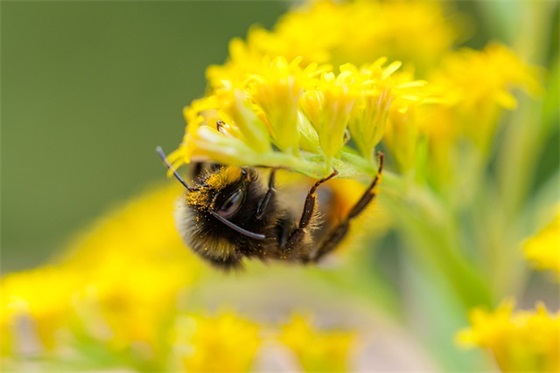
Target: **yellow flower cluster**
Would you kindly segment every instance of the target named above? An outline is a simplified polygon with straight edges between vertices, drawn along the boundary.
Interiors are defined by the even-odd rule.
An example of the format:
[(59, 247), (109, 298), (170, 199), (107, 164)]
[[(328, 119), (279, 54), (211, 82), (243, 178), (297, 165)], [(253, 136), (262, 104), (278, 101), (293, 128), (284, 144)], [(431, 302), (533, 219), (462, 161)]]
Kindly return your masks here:
[(460, 332), (457, 336), (457, 342), (464, 347), (480, 347), (489, 352), (502, 371), (507, 372), (519, 371), (544, 372), (555, 372), (560, 370), (560, 356), (558, 352), (560, 348), (560, 312), (555, 313), (549, 313), (543, 304), (538, 303), (534, 311), (513, 311), (515, 304), (511, 301), (505, 301), (493, 312), (489, 312), (482, 309), (474, 309), (470, 315), (471, 327)]
[(355, 335), (349, 332), (333, 330), (331, 331), (317, 331), (313, 326), (310, 317), (302, 315), (294, 315), (289, 323), (282, 328), (282, 332), (280, 336), (280, 341), (294, 351), (302, 367), (305, 372), (349, 371), (348, 360), (349, 351), (352, 351), (355, 343)]
[[(2, 340), (7, 342), (1, 350), (14, 356), (43, 355), (56, 352), (55, 347), (64, 346), (62, 342), (69, 332), (98, 341), (115, 353), (129, 354), (141, 362), (150, 362), (158, 353), (160, 332), (174, 314), (175, 306), (181, 295), (192, 283), (200, 278), (202, 265), (186, 250), (174, 226), (172, 209), (181, 188), (174, 184), (168, 187), (156, 189), (100, 220), (68, 248), (66, 256), (55, 264), (29, 271), (7, 275), (0, 280), (1, 298), (0, 324)], [(20, 341), (25, 335), (27, 340), (36, 340), (36, 349), (30, 352), (25, 347), (26, 343)], [(30, 325), (22, 330), (22, 321)]]
[[(247, 320), (230, 311), (223, 311), (215, 316), (203, 316), (191, 314), (180, 317), (175, 328), (175, 334), (173, 343), (175, 347), (174, 358), (179, 360), (182, 368), (188, 372), (243, 372), (257, 369), (256, 362), (260, 351), (267, 345), (279, 345), (292, 352), (304, 372), (319, 372), (326, 371), (337, 372), (348, 371), (350, 354), (354, 347), (355, 333), (341, 330), (321, 330), (312, 325), (311, 317), (295, 313), (287, 323), (278, 328), (270, 325), (260, 324)], [(271, 367), (259, 367), (266, 370)]]
[(260, 325), (251, 321), (242, 318), (231, 311), (227, 311), (215, 316), (188, 315), (178, 318), (175, 328), (175, 339), (172, 343), (175, 350), (174, 354), (179, 358), (182, 369), (187, 372), (242, 372), (249, 371), (261, 344)]
[[(226, 67), (209, 69), (208, 73), (213, 92), (206, 97), (195, 101), (185, 111), (187, 130), (181, 147), (169, 156), (169, 160), (177, 166), (194, 161), (214, 161), (228, 164), (255, 165), (273, 167), (285, 167), (315, 177), (323, 177), (331, 173), (333, 167), (339, 171), (339, 175), (345, 177), (374, 173), (374, 148), (382, 138), (390, 109), (395, 108), (404, 113), (410, 105), (421, 101), (424, 82), (409, 80), (394, 72), (401, 66), (397, 61), (386, 66), (384, 58), (359, 68), (351, 64), (341, 65), (338, 72), (327, 65), (310, 64), (305, 67), (301, 65), (302, 57), (289, 61), (283, 56), (264, 56), (259, 60)], [(350, 138), (355, 142), (361, 162), (355, 161), (354, 151), (345, 146)], [(236, 71), (237, 66), (243, 71)], [(249, 65), (253, 70), (247, 71)]]

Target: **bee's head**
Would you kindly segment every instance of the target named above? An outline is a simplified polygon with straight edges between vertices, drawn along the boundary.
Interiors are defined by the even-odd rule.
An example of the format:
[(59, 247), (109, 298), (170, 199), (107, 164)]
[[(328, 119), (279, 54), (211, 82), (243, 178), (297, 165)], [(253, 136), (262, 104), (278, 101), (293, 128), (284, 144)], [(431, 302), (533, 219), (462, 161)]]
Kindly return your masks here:
[[(226, 166), (214, 164), (203, 172), (201, 176), (196, 177), (190, 186), (173, 170), (174, 177), (186, 187), (186, 196), (180, 201), (176, 216), (177, 225), (186, 244), (206, 260), (223, 267), (238, 267), (243, 256), (248, 255), (247, 247), (255, 245), (247, 245), (248, 240), (259, 242), (266, 239), (265, 235), (261, 233), (263, 225), (270, 219), (257, 219), (256, 214), (259, 206), (266, 193), (258, 179), (258, 173), (253, 169), (234, 166)], [(168, 168), (172, 169), (160, 147), (158, 152)]]
[(247, 254), (244, 250), (247, 246), (247, 240), (255, 240), (260, 241), (266, 239), (265, 235), (258, 233), (262, 224), (255, 216), (260, 202), (265, 194), (261, 185), (257, 180), (258, 176), (256, 170), (230, 166), (218, 166), (206, 172), (187, 192), (177, 217), (177, 222), (187, 244), (196, 252), (208, 260), (216, 264), (229, 267), (237, 265), (243, 256)]

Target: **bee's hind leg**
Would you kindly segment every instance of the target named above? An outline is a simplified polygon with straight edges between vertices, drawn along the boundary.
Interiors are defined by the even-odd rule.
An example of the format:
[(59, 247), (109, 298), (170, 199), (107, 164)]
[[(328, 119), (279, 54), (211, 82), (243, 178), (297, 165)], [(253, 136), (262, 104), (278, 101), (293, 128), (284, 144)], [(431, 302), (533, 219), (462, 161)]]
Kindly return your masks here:
[(310, 189), (305, 200), (302, 214), (297, 227), (290, 233), (288, 238), (282, 248), (283, 255), (287, 258), (297, 258), (307, 262), (306, 258), (308, 257), (309, 253), (305, 252), (301, 253), (297, 248), (301, 248), (300, 242), (301, 243), (307, 231), (305, 230), (315, 215), (316, 208), (317, 204), (316, 199), (317, 199), (316, 192), (319, 186), (325, 182), (336, 176), (339, 173), (335, 170), (328, 176), (316, 182)]
[(327, 239), (324, 240), (319, 249), (303, 262), (317, 262), (327, 254), (334, 250), (346, 235), (349, 229), (351, 220), (360, 215), (363, 211), (376, 196), (376, 191), (375, 189), (381, 177), (383, 166), (384, 153), (378, 152), (378, 170), (376, 175), (372, 182), (362, 195), (360, 199), (352, 208), (346, 218), (328, 233)]

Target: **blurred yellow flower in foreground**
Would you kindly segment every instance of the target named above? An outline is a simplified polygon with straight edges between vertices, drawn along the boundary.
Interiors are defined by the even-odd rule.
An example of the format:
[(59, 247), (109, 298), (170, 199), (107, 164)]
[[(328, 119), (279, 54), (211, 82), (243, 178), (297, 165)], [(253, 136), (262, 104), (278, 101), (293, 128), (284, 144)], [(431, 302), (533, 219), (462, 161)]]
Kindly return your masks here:
[[(156, 188), (102, 218), (83, 234), (75, 239), (56, 264), (6, 276), (0, 282), (2, 291), (1, 328), (3, 343), (3, 351), (11, 351), (16, 355), (28, 355), (26, 346), (21, 346), (20, 340), (25, 337), (27, 341), (34, 337), (41, 342), (34, 353), (41, 354), (60, 347), (58, 333), (61, 328), (73, 332), (75, 338), (84, 338), (99, 342), (111, 350), (132, 354), (140, 361), (151, 361), (159, 354), (161, 334), (174, 316), (179, 299), (200, 276), (202, 266), (185, 247), (175, 228), (173, 216), (174, 202), (182, 189), (173, 182), (170, 186)], [(27, 318), (31, 327), (24, 330), (19, 326)]]
[(514, 301), (505, 301), (493, 312), (489, 312), (482, 309), (475, 309), (470, 313), (471, 327), (459, 332), (457, 336), (457, 342), (464, 347), (478, 347), (486, 350), (491, 354), (500, 368), (505, 372), (521, 371), (544, 372), (560, 371), (560, 357), (558, 353), (560, 348), (560, 312), (555, 313), (549, 313), (543, 304), (539, 303), (534, 311), (514, 311)]
[(47, 354), (57, 347), (61, 334), (75, 316), (71, 304), (72, 300), (83, 281), (79, 273), (67, 270), (57, 266), (46, 266), (32, 270), (23, 272), (13, 273), (2, 278), (0, 282), (0, 328), (1, 354), (17, 355), (21, 354), (34, 356)]
[(200, 277), (202, 265), (185, 247), (175, 227), (173, 215), (173, 208), (176, 198), (181, 194), (181, 187), (173, 183), (169, 186), (157, 188), (108, 215), (80, 237), (69, 249), (69, 253), (62, 261), (62, 265), (81, 274), (84, 278), (83, 289), (86, 293), (83, 300), (78, 304), (87, 328), (97, 324), (89, 321), (91, 309), (98, 310), (107, 330), (100, 334), (98, 330), (88, 330), (91, 334), (109, 342), (116, 350), (125, 350), (140, 345), (141, 351), (148, 350), (148, 355), (155, 352), (160, 331), (172, 316), (180, 295)]
[(241, 317), (232, 311), (222, 312), (215, 316), (191, 315), (179, 317), (175, 329), (175, 339), (173, 343), (175, 350), (175, 354), (181, 361), (183, 367), (186, 372), (243, 372), (248, 371), (255, 358), (258, 349), (261, 343), (261, 337), (259, 333), (261, 328), (258, 324)]
[(556, 214), (558, 215), (542, 230), (532, 237), (525, 241), (523, 248), (526, 259), (536, 268), (542, 270), (552, 270), (556, 274), (556, 278), (560, 280), (560, 214)]
[(220, 311), (214, 316), (191, 314), (179, 316), (175, 325), (173, 339), (171, 343), (174, 347), (173, 357), (175, 365), (180, 365), (186, 372), (246, 372), (258, 368), (255, 364), (258, 353), (263, 353), (265, 345), (282, 345), (294, 353), (304, 372), (341, 371), (349, 371), (349, 358), (354, 351), (356, 335), (353, 331), (325, 330), (311, 326), (311, 318), (295, 312), (288, 323), (281, 326), (279, 330), (275, 324), (260, 324), (244, 318), (232, 311)]
[(290, 348), (296, 355), (302, 367), (305, 372), (331, 372), (346, 371), (350, 370), (349, 362), (349, 358), (355, 344), (355, 334), (348, 331), (330, 330), (321, 330), (313, 326), (310, 316), (297, 315), (293, 315), (289, 323), (283, 326), (279, 339), (281, 343)]

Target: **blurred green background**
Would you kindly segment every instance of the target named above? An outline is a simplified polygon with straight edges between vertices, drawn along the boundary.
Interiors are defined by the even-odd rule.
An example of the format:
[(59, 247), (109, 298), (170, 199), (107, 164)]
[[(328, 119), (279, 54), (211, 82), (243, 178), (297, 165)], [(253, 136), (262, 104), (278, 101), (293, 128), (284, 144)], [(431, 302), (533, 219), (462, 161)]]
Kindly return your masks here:
[(165, 179), (165, 171), (154, 150), (160, 144), (169, 152), (181, 142), (184, 129), (182, 108), (205, 91), (204, 69), (211, 64), (222, 63), (226, 58), (229, 40), (235, 36), (244, 37), (250, 25), (257, 22), (269, 28), (289, 4), (284, 2), (1, 2), (1, 129), (2, 189), (1, 224), (2, 271), (22, 269), (44, 262), (76, 232), (101, 213), (154, 183)]

